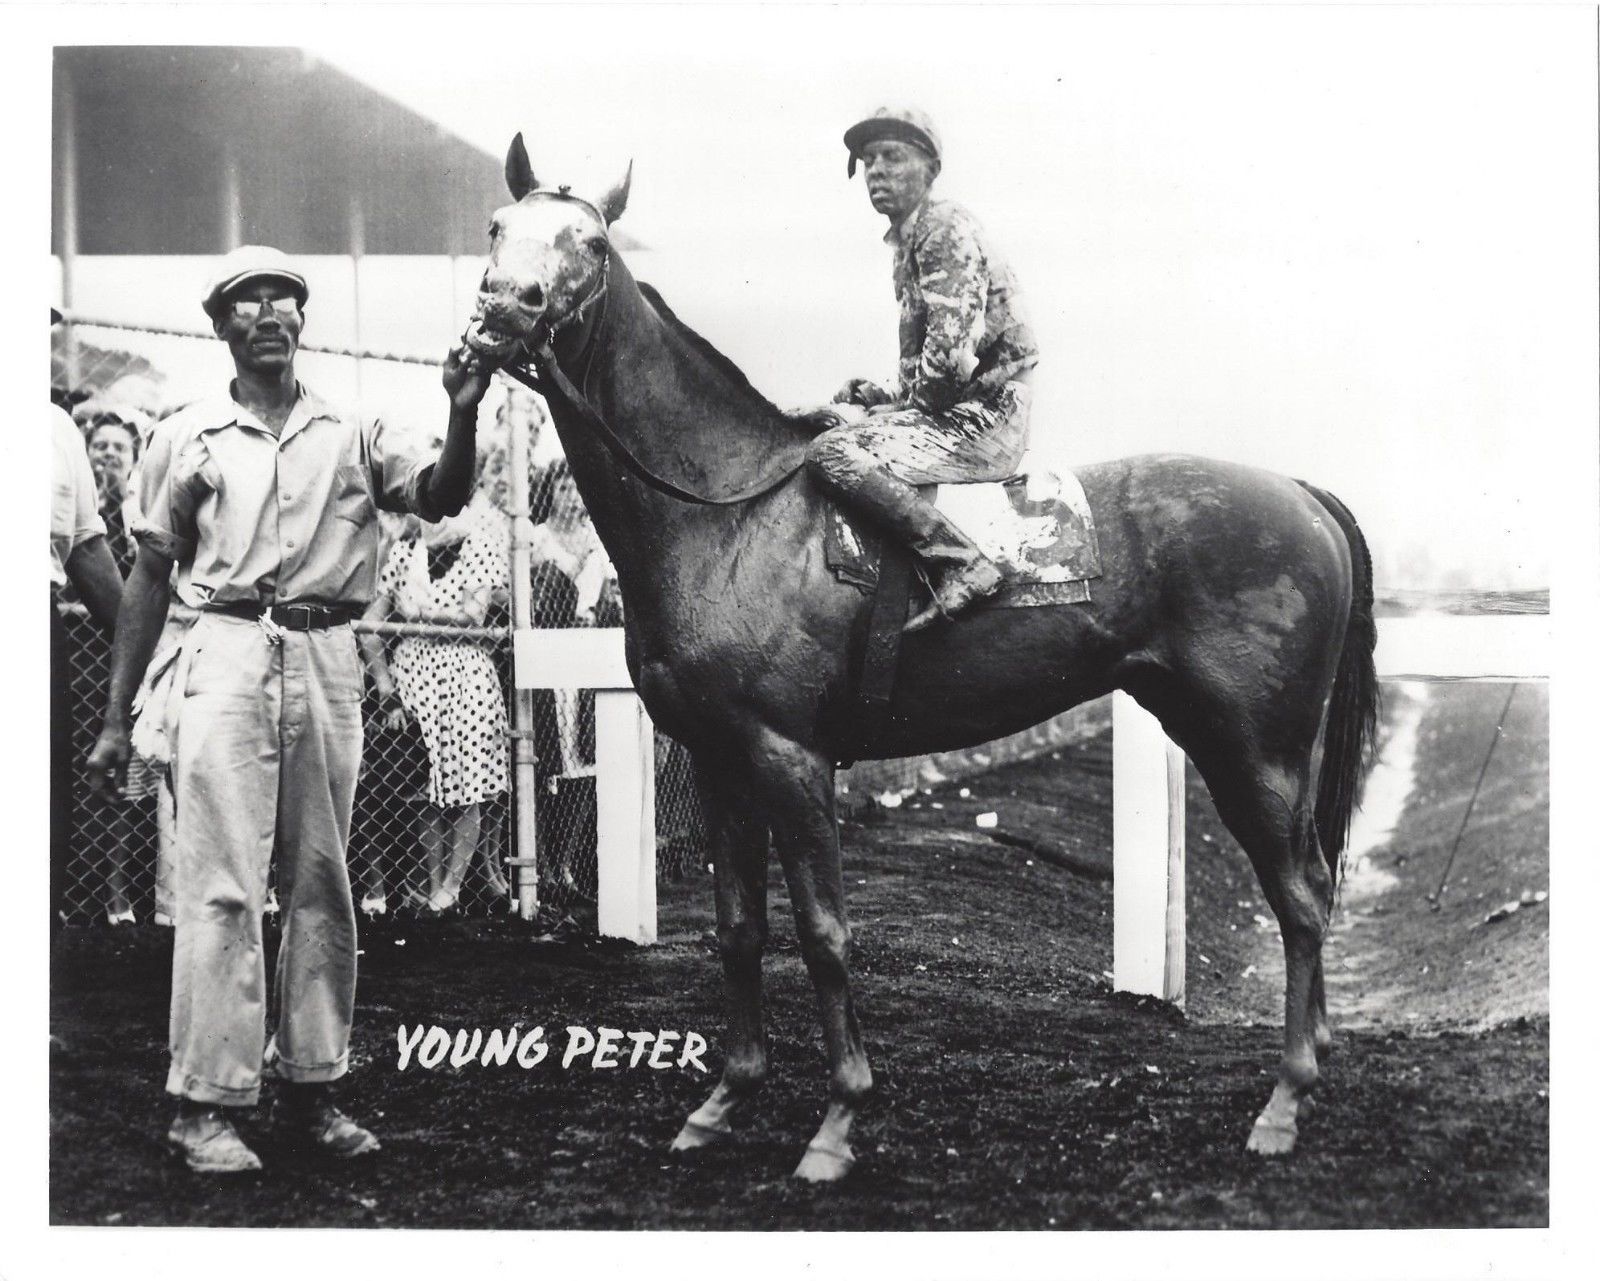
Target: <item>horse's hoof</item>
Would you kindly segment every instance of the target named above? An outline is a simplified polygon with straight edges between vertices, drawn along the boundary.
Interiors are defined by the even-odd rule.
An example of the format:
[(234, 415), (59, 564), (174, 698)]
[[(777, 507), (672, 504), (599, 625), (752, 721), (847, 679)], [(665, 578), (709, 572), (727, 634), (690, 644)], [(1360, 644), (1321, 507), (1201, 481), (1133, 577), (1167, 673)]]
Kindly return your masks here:
[(724, 1142), (732, 1136), (732, 1129), (726, 1125), (714, 1126), (702, 1125), (690, 1119), (684, 1125), (671, 1144), (670, 1151), (675, 1153), (697, 1150)]
[(823, 1147), (813, 1142), (806, 1150), (801, 1162), (794, 1172), (794, 1177), (810, 1182), (833, 1182), (843, 1179), (851, 1170), (855, 1162), (854, 1155), (848, 1147), (840, 1148)]
[(1247, 1145), (1247, 1151), (1258, 1155), (1271, 1156), (1287, 1155), (1293, 1151), (1297, 1137), (1297, 1130), (1294, 1124), (1283, 1125), (1258, 1119), (1252, 1129)]

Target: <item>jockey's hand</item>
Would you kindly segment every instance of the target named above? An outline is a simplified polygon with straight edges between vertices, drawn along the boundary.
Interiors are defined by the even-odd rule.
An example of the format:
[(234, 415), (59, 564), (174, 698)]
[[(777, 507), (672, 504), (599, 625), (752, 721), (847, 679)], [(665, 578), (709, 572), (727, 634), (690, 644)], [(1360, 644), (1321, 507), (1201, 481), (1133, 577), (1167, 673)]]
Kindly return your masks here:
[(893, 398), (890, 393), (869, 379), (850, 379), (833, 397), (833, 403), (852, 404), (867, 408), (892, 402)]
[(106, 724), (84, 765), (91, 794), (99, 800), (112, 800), (125, 783), (131, 751), (129, 743), (130, 733), (125, 726)]
[(475, 411), (486, 393), (494, 371), (480, 356), (464, 343), (450, 349), (445, 359), (441, 381), (454, 409), (466, 412)]

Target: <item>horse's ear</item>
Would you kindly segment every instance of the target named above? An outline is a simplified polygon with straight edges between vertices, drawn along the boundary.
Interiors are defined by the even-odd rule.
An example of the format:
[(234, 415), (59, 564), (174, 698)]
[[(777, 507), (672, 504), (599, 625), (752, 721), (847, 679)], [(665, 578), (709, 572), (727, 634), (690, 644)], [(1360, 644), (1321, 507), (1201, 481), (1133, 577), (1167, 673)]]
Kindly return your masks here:
[(632, 163), (630, 159), (626, 172), (622, 180), (602, 197), (597, 206), (604, 218), (608, 226), (621, 217), (626, 207), (631, 185)]
[(507, 185), (513, 198), (519, 201), (529, 192), (536, 188), (537, 182), (533, 173), (522, 135), (519, 131), (510, 144), (505, 162), (505, 174)]

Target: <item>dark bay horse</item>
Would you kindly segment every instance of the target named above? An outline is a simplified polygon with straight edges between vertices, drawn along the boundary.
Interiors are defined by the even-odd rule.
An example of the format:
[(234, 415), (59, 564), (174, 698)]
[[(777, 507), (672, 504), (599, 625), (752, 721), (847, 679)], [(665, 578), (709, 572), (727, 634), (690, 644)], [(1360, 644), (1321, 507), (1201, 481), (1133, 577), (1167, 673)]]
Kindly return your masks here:
[(480, 360), (516, 371), (531, 359), (579, 489), (617, 570), (624, 603), (628, 670), (655, 724), (690, 750), (710, 838), (728, 1019), (725, 1071), (710, 1097), (687, 1120), (673, 1145), (679, 1151), (718, 1142), (768, 1073), (761, 992), (769, 849), (775, 847), (791, 894), (801, 950), (817, 994), (830, 1068), (829, 1106), (795, 1174), (810, 1180), (839, 1179), (850, 1169), (849, 1126), (873, 1084), (849, 988), (850, 948), (835, 811), (834, 766), (844, 752), (872, 759), (952, 749), (1009, 734), (1119, 687), (1147, 708), (1197, 765), (1224, 820), (1248, 855), (1281, 926), (1286, 958), (1285, 1045), (1277, 1084), (1248, 1137), (1253, 1152), (1288, 1153), (1328, 1044), (1321, 952), (1351, 814), (1372, 744), (1377, 707), (1371, 561), (1355, 520), (1340, 501), (1308, 485), (1244, 466), (1176, 455), (1137, 457), (1083, 468), (1080, 474), (1097, 521), (1104, 573), (1089, 604), (977, 611), (905, 638), (890, 718), (868, 744), (849, 744), (848, 649), (866, 598), (831, 575), (822, 552), (826, 502), (796, 465), (817, 423), (780, 412), (629, 272), (607, 234), (627, 203), (629, 178), (594, 203), (536, 184), (519, 134), (505, 165), (514, 202), (494, 215), (489, 263), (467, 339)]

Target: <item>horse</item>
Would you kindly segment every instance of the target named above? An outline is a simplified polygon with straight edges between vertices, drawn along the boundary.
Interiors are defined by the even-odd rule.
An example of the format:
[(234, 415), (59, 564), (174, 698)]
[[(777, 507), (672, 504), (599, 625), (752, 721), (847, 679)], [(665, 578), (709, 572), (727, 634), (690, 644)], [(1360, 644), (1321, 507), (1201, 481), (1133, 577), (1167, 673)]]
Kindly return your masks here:
[(616, 569), (623, 603), (627, 671), (655, 724), (689, 750), (706, 823), (727, 1018), (725, 1064), (711, 1095), (685, 1119), (671, 1149), (686, 1152), (724, 1141), (768, 1074), (762, 995), (769, 852), (775, 848), (792, 899), (798, 942), (818, 1002), (830, 1073), (826, 1111), (794, 1174), (805, 1181), (838, 1181), (853, 1167), (849, 1130), (873, 1083), (850, 988), (851, 947), (835, 809), (834, 767), (847, 754), (870, 760), (960, 748), (1018, 731), (1118, 688), (1149, 710), (1199, 769), (1222, 819), (1247, 854), (1281, 928), (1286, 964), (1283, 1054), (1273, 1092), (1248, 1133), (1247, 1149), (1267, 1156), (1292, 1151), (1330, 1042), (1321, 954), (1353, 810), (1373, 748), (1377, 713), (1371, 557), (1355, 519), (1342, 502), (1315, 486), (1242, 465), (1176, 454), (1135, 457), (1083, 467), (1078, 474), (1096, 518), (1103, 572), (1090, 603), (973, 611), (904, 638), (888, 714), (864, 723), (851, 696), (851, 642), (871, 601), (829, 573), (823, 547), (829, 505), (800, 462), (823, 417), (782, 412), (629, 271), (608, 230), (626, 207), (633, 170), (595, 201), (537, 183), (520, 133), (504, 166), (513, 202), (492, 215), (489, 259), (464, 341), (477, 360), (515, 375), (544, 393), (575, 482)]

